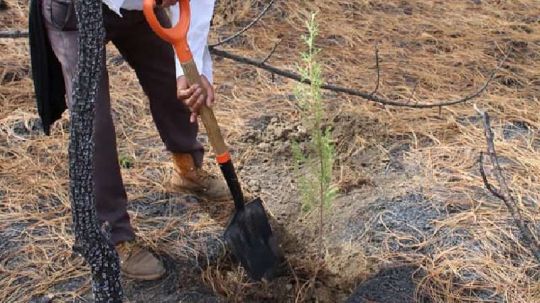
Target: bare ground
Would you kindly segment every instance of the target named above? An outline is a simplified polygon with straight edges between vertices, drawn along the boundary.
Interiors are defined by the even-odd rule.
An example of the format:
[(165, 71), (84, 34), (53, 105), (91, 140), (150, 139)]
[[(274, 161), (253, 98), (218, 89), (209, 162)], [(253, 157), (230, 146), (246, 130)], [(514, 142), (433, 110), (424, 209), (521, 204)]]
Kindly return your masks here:
[[(290, 142), (307, 138), (299, 126), (292, 81), (243, 65), (216, 58), (217, 116), (225, 130), (246, 189), (264, 199), (287, 254), (290, 268), (280, 277), (271, 283), (250, 283), (222, 248), (220, 237), (224, 224), (232, 209), (230, 203), (214, 205), (183, 194), (168, 192), (165, 185), (171, 166), (150, 117), (148, 105), (130, 68), (110, 46), (108, 57), (114, 113), (125, 182), (131, 203), (129, 209), (139, 237), (168, 263), (168, 276), (159, 282), (141, 283), (125, 280), (126, 299), (136, 302), (540, 302), (539, 266), (524, 244), (505, 207), (483, 188), (477, 165), (478, 154), (485, 149), (482, 126), (470, 103), (452, 107), (418, 110), (379, 106), (348, 95), (325, 92), (329, 125), (333, 130), (338, 156), (334, 177), (341, 192), (327, 213), (325, 229), (325, 263), (317, 262), (317, 220), (301, 211), (292, 166)], [(293, 71), (304, 47), (301, 40), (308, 11), (319, 11), (321, 60), (326, 81), (370, 92), (375, 88), (374, 47), (377, 43), (381, 58), (381, 80), (378, 95), (417, 102), (455, 98), (470, 92), (483, 83), (505, 51), (511, 50), (509, 58), (488, 91), (473, 102), (491, 114), (500, 158), (525, 217), (534, 226), (539, 226), (540, 120), (540, 4), (533, 0), (497, 1), (279, 1), (258, 24), (226, 48), (231, 52), (262, 59), (279, 38), (282, 42), (268, 63)], [(40, 133), (29, 75), (28, 44), (23, 40), (0, 39), (2, 47), (0, 72), (0, 302), (86, 301), (89, 297), (88, 271), (80, 257), (72, 255), (67, 169), (68, 115), (55, 126), (49, 138)], [(258, 1), (218, 1), (211, 40), (215, 41), (246, 25), (265, 5)], [(7, 0), (7, 10), (0, 10), (0, 30), (19, 29), (26, 27), (26, 2)], [(211, 160), (207, 166), (217, 172)]]

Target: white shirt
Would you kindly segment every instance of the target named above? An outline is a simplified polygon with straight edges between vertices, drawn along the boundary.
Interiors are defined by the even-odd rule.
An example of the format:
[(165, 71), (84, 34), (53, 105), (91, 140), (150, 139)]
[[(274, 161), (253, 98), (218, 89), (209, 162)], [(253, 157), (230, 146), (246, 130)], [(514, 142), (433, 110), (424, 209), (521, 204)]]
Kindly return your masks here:
[[(209, 50), (207, 44), (211, 18), (212, 18), (214, 11), (215, 0), (195, 0), (190, 1), (191, 17), (190, 26), (188, 32), (188, 43), (192, 52), (194, 60), (200, 73), (206, 76), (210, 83), (213, 83), (212, 62)], [(143, 4), (143, 0), (101, 0), (112, 10), (121, 16), (120, 8), (128, 10), (142, 10)], [(177, 23), (179, 16), (178, 3), (170, 7), (171, 15), (171, 22), (173, 25)], [(176, 69), (177, 78), (184, 74), (177, 57), (175, 55)]]

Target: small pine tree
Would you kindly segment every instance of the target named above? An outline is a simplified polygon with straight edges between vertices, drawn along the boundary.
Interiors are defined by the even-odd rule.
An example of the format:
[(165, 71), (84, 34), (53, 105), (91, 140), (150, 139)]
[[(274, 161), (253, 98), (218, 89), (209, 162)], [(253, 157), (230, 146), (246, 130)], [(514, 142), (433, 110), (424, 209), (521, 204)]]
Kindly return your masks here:
[(332, 141), (332, 135), (329, 129), (323, 129), (323, 121), (325, 117), (325, 110), (321, 90), (322, 81), (321, 68), (316, 59), (320, 50), (315, 47), (315, 40), (318, 34), (318, 27), (315, 20), (316, 14), (312, 14), (306, 23), (308, 34), (302, 37), (308, 48), (301, 56), (302, 65), (298, 68), (304, 80), (309, 80), (309, 85), (301, 84), (296, 88), (295, 93), (301, 110), (302, 122), (310, 138), (304, 151), (297, 142), (293, 142), (292, 148), (302, 205), (302, 210), (307, 213), (311, 213), (316, 207), (319, 211), (320, 249), (323, 250), (324, 230), (324, 210), (329, 209), (337, 191), (332, 182), (332, 173), (334, 161), (334, 151)]

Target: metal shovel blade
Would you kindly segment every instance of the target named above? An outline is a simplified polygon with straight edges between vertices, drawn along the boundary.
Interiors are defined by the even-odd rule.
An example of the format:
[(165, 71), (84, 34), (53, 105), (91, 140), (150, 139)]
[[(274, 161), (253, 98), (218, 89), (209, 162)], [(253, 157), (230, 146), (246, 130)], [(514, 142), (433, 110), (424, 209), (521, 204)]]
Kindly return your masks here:
[(273, 277), (283, 260), (283, 256), (277, 244), (277, 242), (273, 234), (265, 211), (261, 201), (258, 197), (253, 202), (245, 204), (244, 208), (235, 212), (224, 234), (225, 240), (233, 254), (247, 271), (251, 278), (258, 281), (264, 278), (269, 280)]

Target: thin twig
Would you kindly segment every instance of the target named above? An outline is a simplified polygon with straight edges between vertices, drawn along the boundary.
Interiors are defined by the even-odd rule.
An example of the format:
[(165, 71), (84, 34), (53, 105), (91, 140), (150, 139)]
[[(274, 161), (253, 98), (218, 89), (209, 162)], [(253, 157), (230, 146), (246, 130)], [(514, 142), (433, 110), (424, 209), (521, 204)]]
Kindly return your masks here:
[(220, 40), (216, 43), (208, 46), (212, 47), (216, 47), (225, 44), (239, 36), (245, 32), (249, 29), (263, 17), (272, 5), (273, 4), (275, 0), (270, 0), (270, 1), (267, 5), (255, 19), (254, 19), (246, 26), (239, 31), (232, 35), (222, 40)]
[[(486, 90), (489, 85), (508, 57), (509, 53), (507, 53), (490, 75), (488, 79), (479, 89), (467, 96), (453, 100), (442, 101), (431, 103), (425, 103), (407, 104), (406, 101), (391, 100), (375, 96), (368, 93), (350, 88), (342, 87), (330, 84), (324, 84), (320, 87), (324, 89), (360, 97), (367, 100), (386, 105), (401, 107), (416, 108), (430, 108), (454, 105), (467, 102), (477, 97)], [(309, 79), (303, 79), (299, 74), (278, 68), (247, 57), (234, 54), (214, 47), (210, 47), (210, 52), (214, 55), (232, 60), (238, 62), (254, 66), (271, 72), (272, 73), (306, 84), (310, 84)]]
[(29, 34), (28, 31), (14, 30), (9, 31), (9, 30), (7, 31), (1, 31), (0, 34), (0, 38), (23, 38), (28, 37)]
[(379, 56), (379, 51), (377, 43), (375, 46), (375, 57), (376, 65), (377, 79), (375, 88), (371, 93), (370, 95), (373, 95), (378, 91), (380, 83), (380, 68), (379, 61), (380, 63)]
[(479, 113), (483, 120), (484, 132), (487, 144), (487, 151), (490, 161), (493, 166), (493, 173), (499, 185), (499, 190), (490, 184), (486, 176), (483, 166), (483, 154), (481, 153), (479, 161), (480, 172), (485, 186), (491, 193), (504, 202), (510, 214), (521, 233), (523, 238), (530, 250), (540, 264), (540, 245), (537, 241), (536, 238), (526, 224), (521, 214), (519, 207), (510, 190), (499, 163), (494, 144), (494, 135), (491, 128), (489, 115), (485, 112), (478, 109), (475, 104), (475, 110)]
[(489, 183), (489, 182), (486, 175), (483, 163), (484, 163), (484, 156), (483, 158), (484, 153), (480, 151), (479, 164), (479, 168), (482, 179), (485, 186), (493, 195), (500, 199), (504, 201), (505, 199), (493, 185)]
[(278, 46), (281, 42), (282, 40), (280, 39), (273, 47), (266, 57), (260, 61), (260, 64), (265, 64), (275, 52)]

